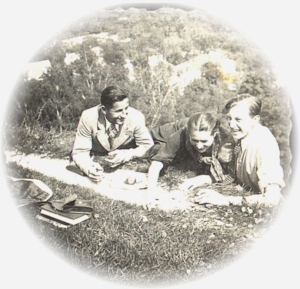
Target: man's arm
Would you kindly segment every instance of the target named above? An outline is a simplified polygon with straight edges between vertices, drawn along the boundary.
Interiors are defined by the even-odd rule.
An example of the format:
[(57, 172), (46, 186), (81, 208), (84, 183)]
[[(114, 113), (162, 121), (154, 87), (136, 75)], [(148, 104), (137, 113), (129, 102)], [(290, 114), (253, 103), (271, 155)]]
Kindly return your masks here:
[(227, 196), (226, 199), (228, 200), (229, 204), (238, 205), (263, 205), (271, 207), (274, 206), (278, 205), (279, 203), (283, 198), (280, 188), (278, 185), (270, 185), (266, 187), (266, 191), (264, 193), (255, 195), (245, 196), (246, 197), (240, 196)]
[[(257, 158), (256, 162), (258, 182), (259, 188), (262, 193), (268, 192), (274, 192), (284, 187), (285, 185), (283, 178), (283, 170), (280, 164), (280, 153), (279, 148), (277, 142), (273, 136), (274, 135), (270, 135), (263, 144), (260, 148), (257, 153)], [(274, 190), (277, 185), (278, 189)]]
[(85, 114), (83, 113), (78, 124), (77, 131), (73, 148), (72, 153), (72, 157), (75, 163), (87, 176), (96, 181), (100, 179), (103, 173), (103, 169), (100, 164), (95, 162), (91, 159), (90, 154), (92, 147), (92, 129), (88, 124), (85, 119)]
[(209, 189), (200, 189), (196, 195), (195, 202), (201, 204), (211, 204), (216, 205), (229, 206), (230, 204), (239, 206), (246, 205), (264, 205), (270, 207), (278, 205), (280, 201), (283, 198), (278, 188), (274, 188), (277, 192), (267, 192), (264, 194), (260, 194), (248, 196), (242, 197), (244, 196), (225, 196), (216, 191)]
[(261, 194), (259, 195), (250, 196), (246, 198), (247, 202), (254, 203), (264, 204), (272, 206), (273, 205), (277, 205), (282, 198), (281, 190), (285, 185), (283, 178), (283, 170), (280, 164), (280, 153), (279, 148), (277, 142), (275, 138), (270, 131), (267, 131), (264, 136), (264, 142), (262, 142), (258, 148), (256, 158), (256, 163), (259, 191), (260, 189)]

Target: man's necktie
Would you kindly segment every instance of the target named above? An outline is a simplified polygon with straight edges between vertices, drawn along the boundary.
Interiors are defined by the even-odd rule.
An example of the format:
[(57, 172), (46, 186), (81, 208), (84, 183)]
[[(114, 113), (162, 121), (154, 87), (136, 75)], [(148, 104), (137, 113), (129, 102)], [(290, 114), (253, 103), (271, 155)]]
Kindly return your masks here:
[(109, 140), (111, 148), (113, 145), (113, 143), (115, 139), (118, 135), (118, 131), (115, 126), (114, 124), (111, 124), (108, 130)]
[(241, 143), (240, 140), (238, 140), (234, 147), (232, 160), (229, 162), (228, 167), (228, 176), (227, 174), (223, 183), (224, 184), (229, 184), (235, 181), (236, 179), (236, 170), (238, 155), (240, 151), (241, 147)]
[(241, 149), (241, 142), (242, 141), (238, 140), (234, 148), (234, 177), (236, 180), (236, 174), (237, 162), (239, 153)]

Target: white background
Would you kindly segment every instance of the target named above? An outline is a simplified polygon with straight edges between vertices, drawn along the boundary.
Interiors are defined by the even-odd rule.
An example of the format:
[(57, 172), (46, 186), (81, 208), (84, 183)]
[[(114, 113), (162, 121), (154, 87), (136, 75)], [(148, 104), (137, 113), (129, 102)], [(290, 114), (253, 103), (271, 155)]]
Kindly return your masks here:
[[(299, 181), (295, 176), (298, 172), (297, 158), (299, 117), (295, 116), (299, 110), (299, 58), (299, 19), (297, 1), (259, 1), (255, 0), (233, 1), (229, 0), (219, 1), (185, 1), (180, 2), (176, 1), (164, 1), (160, 3), (170, 3), (203, 9), (229, 22), (244, 35), (258, 44), (261, 48), (272, 60), (278, 72), (281, 80), (287, 84), (294, 111), (293, 122), (295, 131), (292, 141), (294, 152), (292, 187), (292, 193), (286, 208), (268, 234), (247, 255), (221, 272), (197, 282), (180, 284), (179, 287), (192, 288), (196, 285), (203, 286), (207, 289), (224, 287), (233, 288), (300, 288), (299, 273), (300, 242), (299, 233)], [(8, 113), (6, 106), (7, 101), (18, 74), (31, 57), (36, 53), (43, 44), (61, 29), (79, 17), (97, 9), (125, 3), (124, 1), (112, 1), (68, 0), (36, 1), (2, 1), (0, 5), (0, 36), (1, 110), (1, 128), (3, 124), (4, 113)], [(1, 180), (0, 239), (0, 262), (1, 266), (0, 281), (2, 288), (17, 288), (22, 286), (30, 288), (80, 288), (88, 286), (102, 286), (116, 288), (116, 284), (111, 283), (104, 285), (102, 281), (97, 280), (69, 266), (66, 261), (59, 258), (42, 244), (32, 233), (13, 207), (12, 202), (4, 182), (3, 172), (1, 170)], [(129, 3), (148, 3), (141, 1), (133, 1)]]

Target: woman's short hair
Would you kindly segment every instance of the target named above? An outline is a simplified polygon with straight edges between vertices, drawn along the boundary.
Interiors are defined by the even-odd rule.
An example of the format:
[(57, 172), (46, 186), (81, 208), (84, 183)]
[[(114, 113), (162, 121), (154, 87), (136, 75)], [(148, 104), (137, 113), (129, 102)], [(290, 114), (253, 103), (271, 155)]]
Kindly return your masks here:
[(214, 116), (210, 113), (202, 113), (198, 112), (200, 113), (195, 113), (190, 116), (187, 123), (187, 129), (189, 133), (193, 132), (194, 131), (208, 131), (212, 134), (219, 130), (220, 124), (220, 123), (219, 119)]
[(248, 103), (249, 109), (249, 114), (252, 118), (253, 117), (257, 115), (260, 115), (261, 111), (261, 108), (262, 104), (261, 100), (256, 97), (249, 94), (241, 94), (229, 100), (225, 106), (225, 111), (227, 112), (233, 107), (242, 101)]
[(124, 89), (117, 86), (108, 86), (102, 91), (101, 96), (101, 105), (108, 109), (112, 107), (114, 102), (121, 101), (128, 97), (128, 95), (126, 91)]

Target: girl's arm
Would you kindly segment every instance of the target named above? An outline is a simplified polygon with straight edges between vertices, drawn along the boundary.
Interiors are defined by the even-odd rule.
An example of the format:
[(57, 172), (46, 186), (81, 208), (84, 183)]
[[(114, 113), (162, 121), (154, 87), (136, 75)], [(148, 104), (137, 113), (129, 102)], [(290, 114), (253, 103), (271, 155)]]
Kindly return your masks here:
[(146, 210), (150, 210), (155, 207), (154, 206), (154, 199), (153, 195), (155, 195), (157, 189), (157, 185), (158, 179), (160, 172), (163, 167), (163, 163), (159, 161), (152, 161), (150, 166), (148, 170), (147, 189), (144, 193), (143, 208)]
[(159, 175), (160, 172), (164, 166), (165, 165), (170, 165), (174, 159), (182, 144), (181, 141), (182, 130), (178, 130), (167, 138), (166, 143), (161, 145), (161, 147), (157, 153), (151, 157), (151, 164), (148, 170), (148, 190), (154, 189), (156, 188)]
[(160, 172), (161, 171), (163, 167), (163, 163), (158, 161), (152, 161), (150, 166), (148, 170), (148, 190), (151, 191), (156, 189), (157, 184)]

